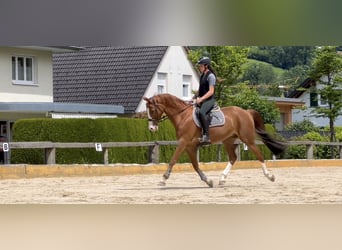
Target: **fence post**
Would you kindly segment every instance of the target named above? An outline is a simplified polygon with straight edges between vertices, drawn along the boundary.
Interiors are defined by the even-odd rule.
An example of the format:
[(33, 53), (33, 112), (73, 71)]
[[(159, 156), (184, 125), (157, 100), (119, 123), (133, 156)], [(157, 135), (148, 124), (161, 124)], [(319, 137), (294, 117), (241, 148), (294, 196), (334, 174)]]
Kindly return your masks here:
[(342, 146), (339, 146), (339, 154), (341, 160), (342, 158)]
[(45, 148), (45, 160), (46, 164), (54, 164), (56, 163), (55, 158), (56, 148)]
[(238, 143), (236, 148), (235, 151), (237, 158), (238, 161), (242, 160), (241, 159), (241, 152), (240, 143)]
[(312, 144), (308, 144), (306, 145), (307, 155), (307, 159), (313, 159), (313, 153), (314, 149), (313, 151), (314, 145)]
[(107, 165), (109, 164), (108, 155), (108, 148), (104, 148), (104, 164)]
[(217, 147), (217, 157), (216, 161), (219, 162), (221, 162), (222, 158), (221, 160), (221, 150), (222, 144), (218, 144)]
[(157, 164), (158, 162), (159, 164), (159, 145), (156, 141), (155, 144), (155, 145), (149, 147), (149, 162)]

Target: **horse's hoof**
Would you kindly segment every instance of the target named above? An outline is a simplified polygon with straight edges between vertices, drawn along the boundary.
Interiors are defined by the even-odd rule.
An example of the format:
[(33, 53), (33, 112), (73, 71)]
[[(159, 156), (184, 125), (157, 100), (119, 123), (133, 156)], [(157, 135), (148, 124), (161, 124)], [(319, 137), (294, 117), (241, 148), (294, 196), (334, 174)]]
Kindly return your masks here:
[(213, 181), (211, 180), (210, 180), (206, 182), (208, 186), (212, 188), (214, 185)]
[(160, 186), (166, 186), (166, 182), (165, 181), (161, 181), (157, 184)]
[(269, 180), (273, 182), (275, 181), (275, 176), (273, 175), (269, 177)]
[(224, 185), (226, 181), (224, 180), (220, 180), (218, 184), (219, 186), (223, 186)]

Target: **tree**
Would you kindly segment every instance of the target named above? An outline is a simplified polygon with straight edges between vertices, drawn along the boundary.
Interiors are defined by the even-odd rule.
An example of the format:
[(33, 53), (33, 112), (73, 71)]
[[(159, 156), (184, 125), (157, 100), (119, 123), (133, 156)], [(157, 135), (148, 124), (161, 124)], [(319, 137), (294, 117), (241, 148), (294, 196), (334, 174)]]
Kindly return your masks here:
[(256, 90), (249, 87), (245, 84), (237, 84), (241, 78), (243, 71), (242, 65), (247, 62), (247, 58), (248, 48), (239, 46), (207, 46), (205, 47), (197, 47), (192, 49), (189, 53), (189, 59), (195, 64), (201, 56), (208, 56), (212, 59), (212, 64), (216, 72), (218, 80), (215, 90), (215, 96), (216, 94), (218, 104), (222, 106), (238, 106), (247, 109), (256, 109), (261, 115), (266, 123), (273, 124), (280, 119), (280, 113), (275, 104), (265, 99), (261, 98)]
[(237, 82), (243, 71), (242, 65), (247, 62), (247, 58), (248, 48), (240, 46), (206, 46), (193, 49), (189, 52), (189, 59), (195, 64), (201, 56), (207, 56), (211, 58), (212, 65), (216, 72), (217, 78), (217, 83), (215, 87), (215, 94), (218, 101), (224, 98), (224, 93), (229, 87)]
[(230, 88), (227, 93), (227, 98), (221, 102), (221, 105), (226, 106), (238, 106), (245, 109), (254, 109), (259, 112), (263, 116), (264, 122), (269, 124), (273, 124), (278, 121), (279, 121), (280, 117), (280, 110), (276, 107), (275, 103), (261, 97), (258, 93), (255, 88), (251, 88), (246, 84), (242, 83)]
[(252, 87), (256, 89), (260, 96), (279, 96), (282, 94), (277, 83), (278, 76), (273, 69), (272, 65), (267, 63), (255, 61), (252, 61), (247, 63), (246, 64), (245, 69), (241, 81), (247, 83)]
[(310, 74), (310, 77), (314, 79), (318, 83), (322, 84), (323, 88), (321, 89), (317, 88), (317, 94), (328, 104), (325, 106), (319, 106), (313, 110), (317, 117), (324, 117), (329, 119), (330, 137), (330, 141), (336, 141), (335, 131), (334, 124), (338, 116), (342, 114), (342, 81), (341, 77), (342, 69), (342, 56), (336, 52), (336, 47), (332, 46), (326, 46), (317, 49)]
[(280, 85), (282, 85), (286, 87), (286, 95), (292, 91), (296, 90), (298, 87), (298, 85), (308, 78), (308, 73), (310, 69), (310, 66), (306, 65), (298, 65), (284, 72), (280, 80)]
[(251, 85), (260, 84), (268, 84), (273, 83), (276, 79), (276, 75), (273, 70), (272, 66), (268, 64), (255, 62), (251, 62), (253, 63), (248, 64), (243, 75), (242, 80), (245, 81), (249, 81)]
[(315, 46), (258, 46), (260, 47), (253, 46), (250, 50), (248, 57), (254, 59), (270, 63), (274, 66), (279, 67), (285, 69), (289, 69), (298, 65), (310, 65), (312, 57), (314, 50)]

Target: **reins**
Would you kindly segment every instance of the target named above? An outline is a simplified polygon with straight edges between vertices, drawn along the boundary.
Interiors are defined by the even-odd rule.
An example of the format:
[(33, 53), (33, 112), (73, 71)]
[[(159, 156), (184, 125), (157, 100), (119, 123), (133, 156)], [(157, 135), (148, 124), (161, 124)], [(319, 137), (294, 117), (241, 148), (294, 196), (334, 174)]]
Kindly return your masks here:
[[(168, 119), (171, 117), (175, 116), (180, 114), (192, 106), (194, 105), (190, 104), (187, 104), (187, 106), (178, 112), (175, 113), (169, 116), (167, 115), (162, 116), (160, 119), (157, 119), (149, 118), (148, 121), (152, 121), (153, 123), (153, 121), (159, 123)], [(158, 104), (154, 103), (155, 108), (158, 109)]]

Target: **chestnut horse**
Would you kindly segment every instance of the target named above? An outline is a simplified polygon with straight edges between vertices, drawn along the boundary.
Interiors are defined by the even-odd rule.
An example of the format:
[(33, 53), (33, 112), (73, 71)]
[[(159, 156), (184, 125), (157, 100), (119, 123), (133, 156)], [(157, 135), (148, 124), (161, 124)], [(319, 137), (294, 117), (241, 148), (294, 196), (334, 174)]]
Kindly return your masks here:
[[(186, 102), (170, 94), (160, 94), (149, 98), (144, 97), (146, 104), (150, 131), (156, 131), (158, 128), (158, 123), (168, 117), (175, 128), (178, 145), (164, 174), (160, 185), (165, 185), (172, 171), (173, 167), (182, 153), (186, 151), (196, 172), (198, 173), (200, 177), (208, 186), (213, 187), (213, 181), (207, 179), (206, 175), (200, 170), (197, 158), (198, 147), (200, 146), (199, 139), (202, 130), (195, 125), (192, 114), (194, 107), (192, 103)], [(210, 139), (213, 144), (222, 142), (229, 156), (229, 161), (219, 180), (219, 185), (223, 185), (228, 174), (231, 168), (237, 160), (235, 150), (238, 145), (233, 142), (238, 138), (247, 145), (250, 150), (256, 155), (257, 159), (261, 162), (261, 166), (264, 174), (269, 180), (274, 181), (275, 179), (274, 175), (270, 173), (265, 164), (263, 156), (255, 143), (256, 133), (260, 136), (265, 145), (276, 155), (284, 151), (285, 146), (271, 137), (265, 130), (263, 120), (260, 114), (254, 110), (245, 110), (236, 106), (231, 106), (222, 108), (225, 118), (225, 123), (223, 126), (210, 128)]]

